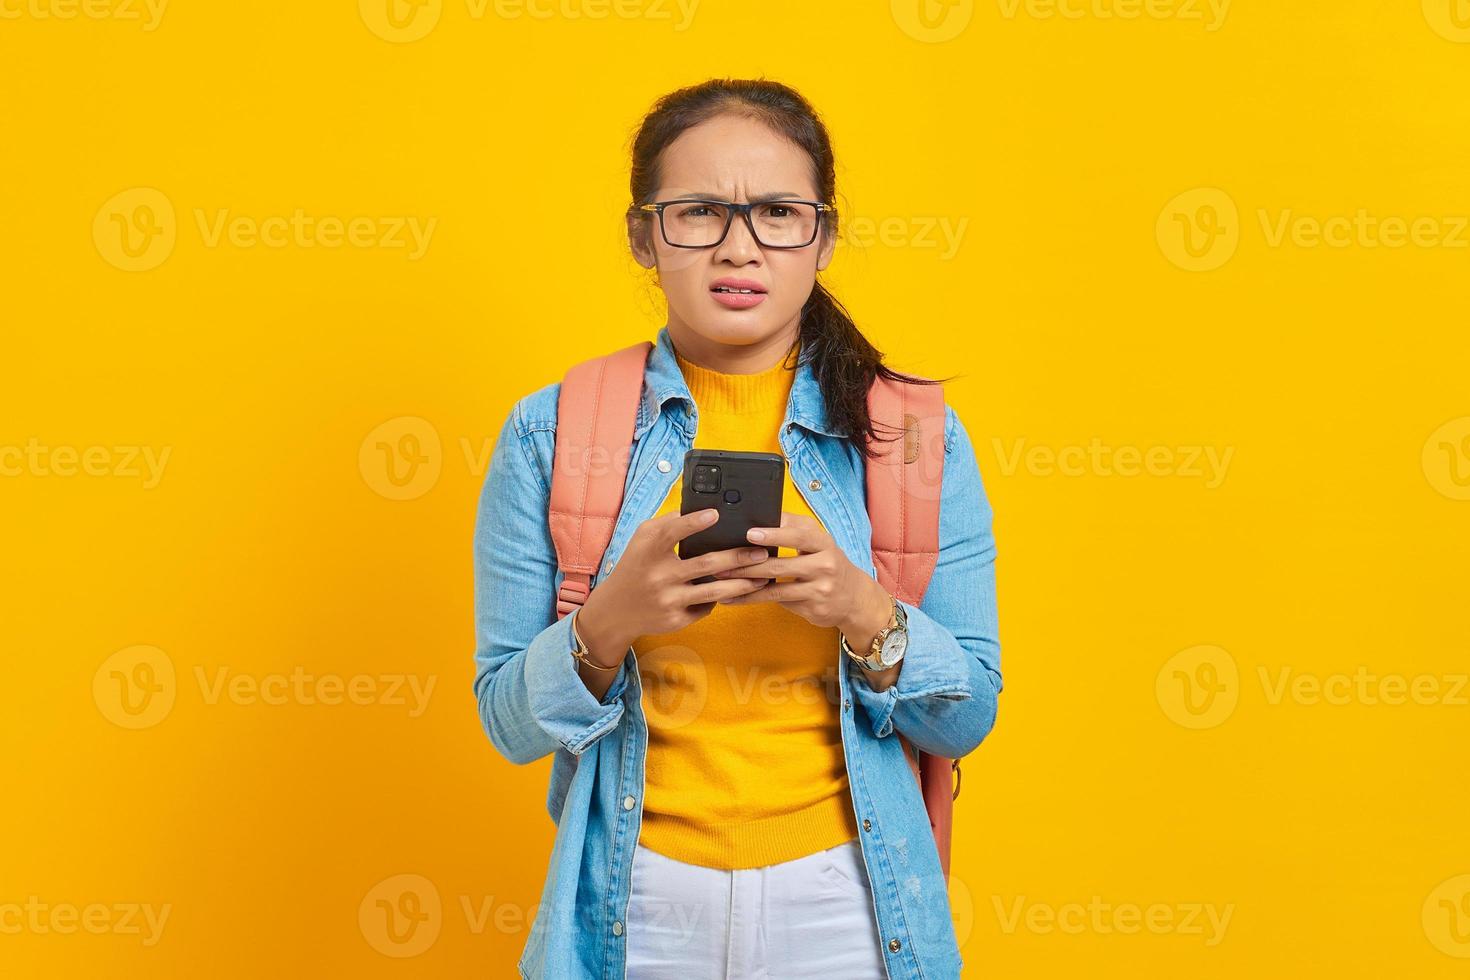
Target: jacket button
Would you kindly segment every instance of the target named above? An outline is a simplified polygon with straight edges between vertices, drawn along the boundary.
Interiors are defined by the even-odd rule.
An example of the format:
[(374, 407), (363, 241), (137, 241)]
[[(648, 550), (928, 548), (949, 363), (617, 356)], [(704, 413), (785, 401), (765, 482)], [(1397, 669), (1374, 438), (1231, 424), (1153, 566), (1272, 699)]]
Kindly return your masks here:
[(615, 921), (612, 925), (612, 931), (614, 935), (621, 936), (623, 932), (623, 923), (620, 921)]
[(628, 795), (623, 798), (623, 808), (626, 810), (634, 809), (635, 801), (634, 796)]
[(871, 831), (871, 821), (865, 818), (862, 823), (864, 831)]
[(891, 952), (898, 952), (901, 948), (902, 944), (900, 940), (896, 938), (889, 940), (888, 947)]
[(814, 479), (809, 482), (809, 488), (815, 491), (819, 491), (822, 487), (820, 480)]
[(657, 463), (658, 470), (663, 473), (668, 473), (672, 468), (671, 463), (666, 459), (660, 459)]

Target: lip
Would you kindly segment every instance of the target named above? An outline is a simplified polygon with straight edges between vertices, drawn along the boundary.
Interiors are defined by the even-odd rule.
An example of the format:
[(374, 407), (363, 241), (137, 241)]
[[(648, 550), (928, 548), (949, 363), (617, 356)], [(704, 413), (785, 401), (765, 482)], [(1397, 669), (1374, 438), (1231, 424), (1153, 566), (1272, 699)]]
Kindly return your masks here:
[[(765, 286), (754, 280), (735, 277), (722, 277), (711, 283), (710, 294), (715, 301), (728, 308), (735, 309), (748, 309), (756, 306), (765, 301), (767, 294)], [(722, 286), (737, 289), (749, 289), (753, 291), (748, 294), (716, 292), (714, 288)]]

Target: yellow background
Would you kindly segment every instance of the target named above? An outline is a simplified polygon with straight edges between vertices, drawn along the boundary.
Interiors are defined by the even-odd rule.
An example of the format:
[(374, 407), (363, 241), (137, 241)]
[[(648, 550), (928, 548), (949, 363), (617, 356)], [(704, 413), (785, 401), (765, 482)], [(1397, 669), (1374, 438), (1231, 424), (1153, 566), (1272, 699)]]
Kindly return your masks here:
[[(966, 764), (955, 847), (954, 906), (969, 976), (1463, 976), (1470, 967), (1470, 782), (1464, 778), (1470, 711), (1452, 679), (1470, 669), (1465, 563), (1470, 526), (1470, 396), (1465, 301), (1470, 150), (1470, 14), (1458, 0), (1236, 0), (1220, 22), (1204, 2), (1157, 3), (1129, 19), (1107, 0), (1073, 0), (1066, 10), (994, 0), (919, 10), (913, 3), (701, 2), (687, 23), (672, 4), (560, 0), (550, 16), (450, 0), (387, 12), (371, 3), (170, 3), (152, 26), (141, 3), (3, 0), (0, 22), (0, 324), (3, 328), (0, 507), (4, 545), (0, 903), (169, 907), (155, 944), (134, 933), (0, 931), (4, 976), (512, 976), (553, 841), (544, 803), (549, 759), (519, 769), (499, 758), (480, 729), (472, 696), (471, 527), (488, 449), (513, 402), (581, 358), (654, 336), (663, 308), (622, 242), (628, 136), (654, 97), (712, 75), (766, 75), (795, 85), (822, 110), (835, 138), (848, 236), (826, 280), (896, 367), (938, 376), (970, 430), (995, 511), (1005, 684), (996, 732)], [(259, 222), (299, 210), (313, 218), (435, 221), (427, 250), (207, 237), (221, 212)], [(367, 705), (209, 695), (203, 676), (265, 680), (299, 670), (317, 677), (379, 679)], [(1446, 243), (1311, 245), (1310, 227), (1277, 238), (1281, 217), (1325, 220), (1363, 211), (1377, 219), (1429, 219)], [(1399, 705), (1272, 695), (1278, 678), (1351, 676), (1438, 679), (1440, 696)], [(1158, 906), (1182, 922), (1192, 902), (1231, 912), (1223, 937), (1170, 926), (1123, 933), (1116, 911), (1077, 921), (1073, 906)], [(113, 670), (132, 678), (140, 657), (170, 706), (144, 728), (119, 725)], [(374, 934), (376, 900), (407, 882), (425, 899), (417, 949)], [(1080, 453), (1096, 441), (1111, 453), (1159, 448), (1152, 472), (1130, 476)], [(422, 713), (388, 702), (391, 674), (435, 684)], [(402, 487), (388, 479), (379, 442), (423, 461)], [(118, 219), (163, 232), (131, 258), (121, 251)], [(117, 447), (170, 454), (152, 486)], [(1215, 481), (1187, 458), (1206, 446), (1230, 458)], [(67, 446), (99, 474), (69, 473)]]

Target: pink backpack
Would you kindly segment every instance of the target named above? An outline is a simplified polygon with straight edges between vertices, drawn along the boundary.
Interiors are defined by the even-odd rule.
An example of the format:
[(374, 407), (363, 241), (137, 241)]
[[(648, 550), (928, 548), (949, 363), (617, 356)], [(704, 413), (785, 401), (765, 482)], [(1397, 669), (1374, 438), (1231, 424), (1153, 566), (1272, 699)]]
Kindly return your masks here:
[[(646, 361), (653, 343), (645, 341), (573, 366), (567, 371), (559, 391), (557, 428), (548, 520), (563, 581), (557, 597), (557, 616), (561, 619), (586, 601), (591, 579), (603, 559), (620, 512)], [(872, 532), (872, 554), (879, 583), (898, 598), (918, 606), (937, 562), (939, 546), (939, 487), (921, 484), (927, 474), (942, 474), (944, 408), (942, 386), (905, 384), (878, 377), (868, 393), (868, 407), (873, 420), (887, 425), (879, 431), (905, 430), (904, 439), (873, 444), (881, 455), (867, 461), (865, 484)], [(957, 795), (959, 762), (914, 751), (902, 734), (897, 733), (924, 799), (946, 880), (949, 873), (953, 802)]]

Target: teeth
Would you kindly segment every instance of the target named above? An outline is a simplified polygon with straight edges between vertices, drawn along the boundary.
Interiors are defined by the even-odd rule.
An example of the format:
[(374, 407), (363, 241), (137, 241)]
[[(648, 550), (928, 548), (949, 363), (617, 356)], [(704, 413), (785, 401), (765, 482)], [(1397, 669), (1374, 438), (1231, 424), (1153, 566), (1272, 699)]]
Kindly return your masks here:
[(727, 287), (715, 287), (715, 291), (730, 293), (746, 294), (750, 294), (754, 293), (754, 290), (748, 289), (735, 289)]

